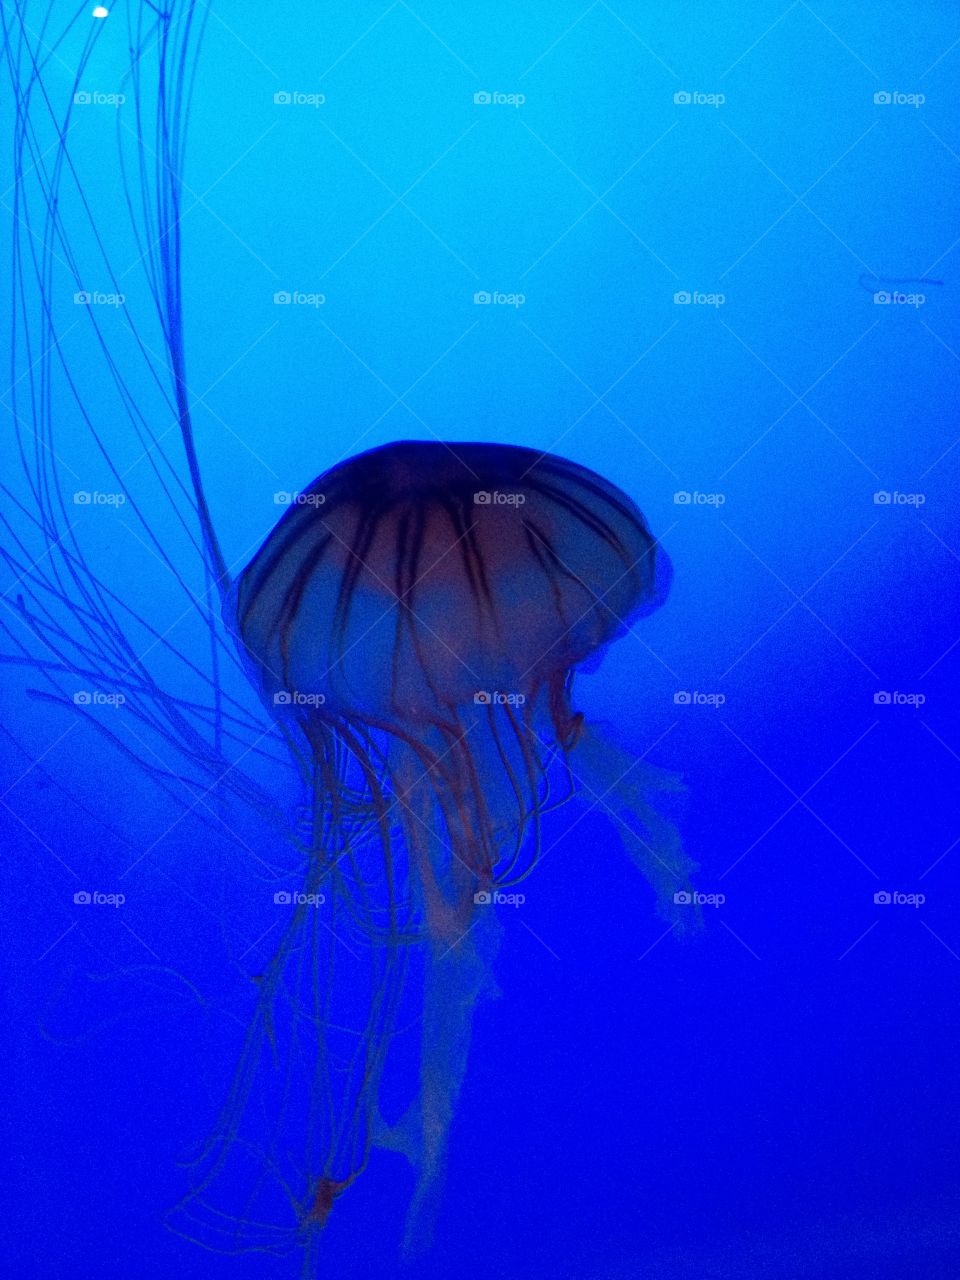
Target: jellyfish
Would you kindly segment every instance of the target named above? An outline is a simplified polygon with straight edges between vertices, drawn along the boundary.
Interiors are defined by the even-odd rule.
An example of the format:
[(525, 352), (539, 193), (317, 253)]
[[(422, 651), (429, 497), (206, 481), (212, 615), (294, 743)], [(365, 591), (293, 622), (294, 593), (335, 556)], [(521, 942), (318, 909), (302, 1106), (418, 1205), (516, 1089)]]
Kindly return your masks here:
[[(309, 800), (303, 880), (290, 924), (258, 982), (258, 1006), (228, 1105), (196, 1165), (197, 1182), (177, 1210), (181, 1230), (215, 1247), (283, 1252), (292, 1237), (276, 1218), (284, 1207), (309, 1257), (338, 1198), (358, 1179), (376, 1148), (403, 1153), (415, 1174), (403, 1241), (408, 1253), (427, 1247), (443, 1186), (449, 1132), (467, 1067), (473, 1015), (480, 999), (494, 990), (493, 970), (501, 928), (496, 903), (537, 868), (545, 815), (578, 791), (615, 814), (624, 845), (670, 916), (674, 893), (687, 883), (689, 867), (675, 829), (658, 811), (654, 794), (675, 782), (619, 748), (573, 707), (573, 678), (665, 599), (672, 570), (633, 500), (595, 472), (550, 453), (508, 444), (408, 440), (388, 444), (338, 463), (305, 489), (224, 595), (223, 616), (251, 682), (297, 759)], [(275, 1107), (290, 1114), (263, 1145), (248, 1138), (249, 1116)], [(361, 990), (351, 1032), (333, 1011), (343, 982)], [(245, 1183), (243, 1210), (224, 1208), (224, 1191)], [(289, 1160), (290, 1132), (302, 1124), (300, 1165)], [(406, 1105), (397, 1110), (398, 1075), (410, 1084)], [(345, 939), (354, 962), (345, 971), (336, 943)]]
[[(633, 499), (597, 472), (543, 450), (507, 444), (405, 439), (337, 462), (304, 490), (238, 573), (207, 495), (193, 428), (184, 335), (180, 245), (185, 124), (207, 8), (180, 0), (128, 7), (133, 127), (120, 130), (124, 198), (154, 317), (129, 309), (122, 332), (94, 305), (64, 317), (64, 298), (86, 295), (91, 259), (113, 295), (121, 293), (114, 228), (103, 225), (72, 134), (75, 100), (112, 19), (95, 10), (87, 31), (73, 10), (59, 33), (50, 13), (35, 28), (29, 4), (3, 14), (3, 54), (14, 91), (14, 275), (11, 414), (21, 486), (5, 483), (2, 562), (16, 586), (0, 619), (4, 660), (37, 677), (29, 695), (81, 719), (154, 780), (165, 797), (220, 832), (227, 801), (256, 818), (258, 882), (288, 914), (263, 963), (242, 973), (248, 1020), (234, 1077), (207, 1137), (186, 1159), (188, 1189), (169, 1214), (171, 1227), (205, 1247), (229, 1253), (303, 1251), (305, 1276), (315, 1274), (328, 1225), (373, 1158), (406, 1162), (412, 1178), (403, 1242), (410, 1253), (429, 1246), (478, 1002), (492, 993), (502, 918), (497, 901), (536, 871), (549, 818), (575, 804), (601, 805), (672, 925), (674, 894), (686, 887), (691, 867), (662, 802), (680, 783), (624, 749), (575, 708), (574, 680), (667, 598), (671, 564)], [(184, 612), (176, 632), (131, 600), (104, 552), (87, 540), (65, 456), (80, 438), (111, 477), (148, 570), (157, 563)], [(104, 723), (74, 692), (78, 681), (123, 692), (131, 734)], [(90, 337), (79, 357), (66, 338), (81, 323)], [(125, 446), (143, 466), (122, 465)]]
[(360, 776), (378, 832), (385, 948), (398, 948), (411, 935), (426, 948), (419, 1096), (410, 1112), (395, 1127), (384, 1126), (374, 1091), (382, 1069), (381, 1047), (370, 1045), (364, 1110), (367, 1140), (404, 1150), (418, 1170), (408, 1245), (441, 1176), (448, 1129), (466, 1065), (472, 1009), (488, 982), (496, 929), (491, 899), (529, 874), (536, 863), (551, 760), (559, 759), (612, 808), (632, 813), (631, 849), (649, 879), (674, 890), (685, 874), (678, 846), (641, 796), (633, 762), (591, 729), (571, 702), (573, 674), (663, 601), (671, 578), (669, 562), (633, 501), (597, 473), (555, 455), (513, 445), (419, 440), (392, 443), (346, 460), (320, 476), (300, 497), (234, 583), (223, 610), (259, 694), (306, 744), (315, 781), (316, 860), (307, 877), (314, 891), (349, 850), (349, 839), (329, 834), (329, 817), (350, 808), (342, 793), (345, 779)]

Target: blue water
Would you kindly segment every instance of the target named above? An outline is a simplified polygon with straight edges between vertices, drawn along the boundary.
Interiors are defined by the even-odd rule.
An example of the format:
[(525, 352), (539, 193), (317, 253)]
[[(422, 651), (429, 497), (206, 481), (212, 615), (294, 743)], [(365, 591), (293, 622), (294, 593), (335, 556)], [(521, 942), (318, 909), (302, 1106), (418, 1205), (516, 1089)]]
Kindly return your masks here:
[[(686, 789), (678, 820), (704, 904), (701, 931), (670, 930), (601, 805), (556, 812), (521, 907), (502, 909), (497, 998), (479, 1002), (433, 1247), (403, 1274), (572, 1280), (752, 1280), (756, 1277), (946, 1277), (960, 1272), (958, 810), (960, 308), (957, 289), (957, 16), (946, 4), (697, 6), (630, 3), (256, 5), (240, 0), (208, 12), (189, 109), (181, 227), (183, 340), (199, 462), (226, 562), (242, 568), (279, 517), (275, 494), (299, 491), (340, 458), (395, 439), (495, 440), (560, 453), (607, 476), (638, 502), (675, 566), (671, 597), (575, 684), (575, 704), (633, 754), (681, 775)], [(269, 914), (249, 894), (270, 843), (255, 812), (220, 823), (220, 800), (177, 780), (189, 767), (121, 707), (92, 707), (123, 750), (71, 707), (28, 696), (44, 677), (24, 664), (4, 667), (3, 737), (4, 1259), (20, 1277), (296, 1277), (299, 1257), (219, 1256), (166, 1231), (163, 1217), (187, 1189), (181, 1159), (212, 1127), (236, 1066)], [(30, 108), (37, 148), (2, 173), (4, 275), (20, 304), (4, 309), (3, 347), (33, 325), (5, 377), (3, 481), (24, 505), (4, 507), (35, 562), (49, 554), (13, 441), (14, 409), (30, 449), (48, 419), (65, 493), (132, 493), (130, 502), (69, 505), (88, 562), (119, 599), (204, 666), (209, 641), (159, 548), (203, 597), (194, 524), (178, 525), (128, 411), (139, 405), (181, 478), (186, 472), (165, 388), (168, 359), (144, 271), (156, 252), (133, 237), (116, 152), (136, 142), (124, 3), (101, 22), (59, 3), (5, 7), (4, 130), (13, 137), (27, 50), (45, 62)], [(336, 1205), (322, 1239), (319, 1274), (346, 1278), (394, 1275), (413, 1178), (401, 1156), (374, 1149), (368, 1170)], [(87, 204), (66, 172), (61, 209), (70, 251), (44, 218), (44, 188), (84, 40), (97, 28), (67, 143)], [(173, 656), (120, 611), (158, 684), (195, 693)], [(44, 656), (16, 605), (27, 580), (6, 562), (7, 624), (36, 658)], [(22, 251), (55, 249), (44, 287), (12, 257), (16, 234)], [(47, 399), (30, 375), (57, 338)], [(48, 604), (56, 620), (81, 609), (68, 584)], [(73, 291), (118, 292), (124, 303), (74, 304)], [(73, 903), (78, 890), (125, 896), (122, 906)], [(126, 403), (105, 371), (105, 349), (125, 375)], [(267, 784), (271, 768), (253, 754), (246, 763)], [(165, 769), (162, 790), (141, 766)]]

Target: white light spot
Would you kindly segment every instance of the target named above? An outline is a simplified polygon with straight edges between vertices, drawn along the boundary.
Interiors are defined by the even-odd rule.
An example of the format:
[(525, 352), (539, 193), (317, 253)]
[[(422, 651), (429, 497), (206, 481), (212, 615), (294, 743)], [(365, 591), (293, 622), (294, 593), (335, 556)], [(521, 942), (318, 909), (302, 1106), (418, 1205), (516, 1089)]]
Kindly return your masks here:
[(103, 6), (96, 6), (92, 12), (92, 16), (96, 19), (104, 19), (109, 15), (109, 10)]

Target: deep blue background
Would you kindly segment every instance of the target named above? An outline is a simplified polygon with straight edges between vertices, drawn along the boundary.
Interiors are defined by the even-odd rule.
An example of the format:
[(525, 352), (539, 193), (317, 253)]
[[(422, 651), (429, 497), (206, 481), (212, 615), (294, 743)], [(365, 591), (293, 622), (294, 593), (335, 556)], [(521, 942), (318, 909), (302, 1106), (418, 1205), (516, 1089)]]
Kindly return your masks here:
[[(577, 686), (578, 704), (655, 762), (682, 773), (688, 790), (683, 830), (701, 891), (726, 895), (693, 938), (670, 936), (599, 811), (562, 830), (507, 926), (496, 974), (503, 998), (480, 1005), (436, 1247), (417, 1275), (613, 1277), (948, 1276), (960, 1267), (960, 1179), (957, 1172), (958, 929), (958, 413), (960, 341), (956, 238), (960, 137), (957, 16), (948, 5), (548, 3), (255, 5), (242, 1), (211, 12), (191, 115), (183, 231), (186, 346), (201, 461), (228, 561), (243, 562), (276, 519), (275, 491), (300, 489), (340, 456), (400, 437), (504, 440), (562, 453), (607, 475), (638, 500), (675, 564), (672, 598)], [(171, 811), (132, 768), (68, 718), (25, 702), (16, 679), (2, 710), (25, 748), (4, 754), (5, 1178), (5, 1257), (22, 1277), (292, 1277), (296, 1261), (218, 1259), (165, 1232), (160, 1216), (182, 1190), (174, 1160), (209, 1125), (235, 1060), (237, 1026), (218, 1037), (213, 1007), (232, 998), (222, 921), (245, 896), (245, 858)], [(410, 1181), (399, 1160), (380, 1153), (329, 1222), (327, 1273), (347, 1278), (392, 1274)], [(113, 107), (88, 107), (70, 141), (132, 308), (150, 314), (117, 190)], [(90, 553), (136, 606), (175, 622), (162, 573), (125, 525), (86, 525)], [(86, 87), (116, 93), (127, 58), (121, 3), (103, 26)], [(861, 274), (942, 278), (920, 307), (875, 304)], [(113, 890), (133, 848), (146, 849), (121, 914), (73, 907), (78, 885)], [(110, 487), (63, 401), (65, 446), (89, 489)], [(134, 459), (93, 370), (85, 394), (118, 456)], [(62, 338), (69, 360), (83, 370), (89, 335), (81, 325)], [(874, 904), (881, 890), (925, 894), (922, 907)], [(275, 305), (275, 292), (324, 293), (323, 306)], [(523, 306), (474, 304), (480, 290), (525, 294)], [(875, 704), (878, 690), (925, 695), (923, 706)], [(681, 290), (724, 294), (722, 306), (675, 304)], [(522, 106), (473, 103), (482, 90), (526, 95)], [(676, 704), (677, 691), (723, 694), (722, 706)], [(277, 92), (326, 95), (323, 106), (274, 104)], [(923, 106), (873, 103), (878, 91), (925, 95)], [(923, 494), (923, 505), (874, 503), (875, 491)], [(678, 91), (725, 95), (721, 106), (674, 103)], [(80, 232), (88, 288), (107, 287)], [(677, 504), (675, 493), (696, 491), (724, 502)], [(146, 406), (153, 394), (140, 365), (130, 364)], [(76, 39), (60, 49), (64, 93)]]

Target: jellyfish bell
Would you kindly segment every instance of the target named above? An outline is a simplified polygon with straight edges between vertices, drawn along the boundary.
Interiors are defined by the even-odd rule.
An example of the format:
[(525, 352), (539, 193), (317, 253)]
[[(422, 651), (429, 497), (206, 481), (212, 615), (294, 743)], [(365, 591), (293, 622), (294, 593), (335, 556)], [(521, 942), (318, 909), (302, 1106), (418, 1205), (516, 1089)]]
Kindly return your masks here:
[(323, 716), (359, 717), (371, 723), (449, 725), (486, 694), (510, 698), (508, 705), (540, 710), (546, 694), (558, 736), (566, 733), (563, 688), (568, 673), (595, 655), (665, 598), (670, 566), (633, 501), (596, 473), (553, 455), (511, 445), (404, 440), (350, 458), (319, 477), (283, 517), (237, 582), (224, 610), (265, 697), (323, 697)]

